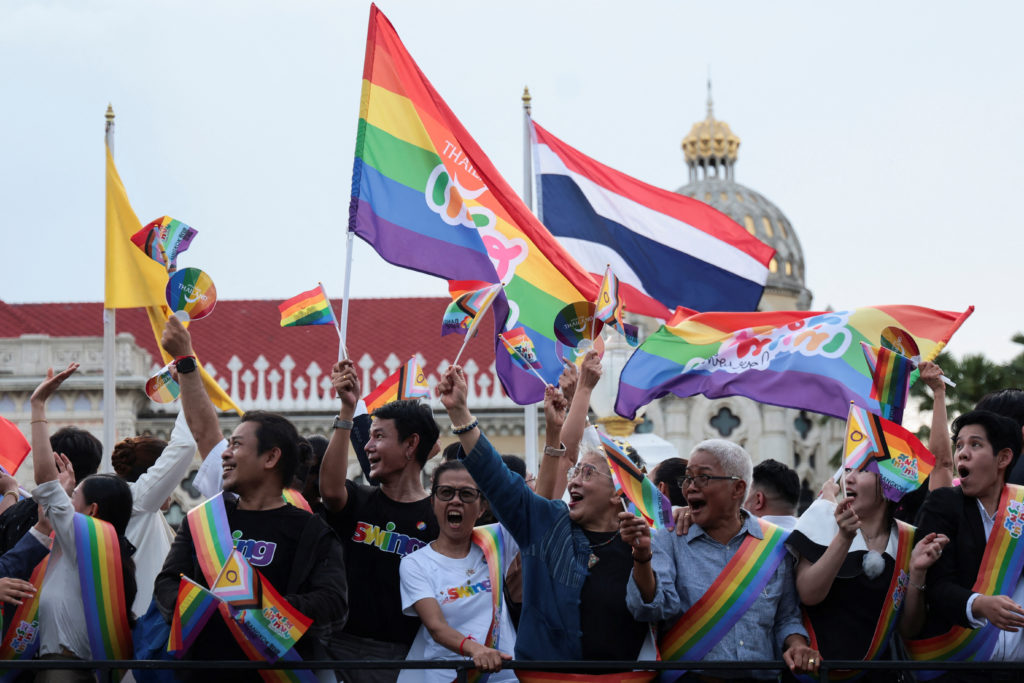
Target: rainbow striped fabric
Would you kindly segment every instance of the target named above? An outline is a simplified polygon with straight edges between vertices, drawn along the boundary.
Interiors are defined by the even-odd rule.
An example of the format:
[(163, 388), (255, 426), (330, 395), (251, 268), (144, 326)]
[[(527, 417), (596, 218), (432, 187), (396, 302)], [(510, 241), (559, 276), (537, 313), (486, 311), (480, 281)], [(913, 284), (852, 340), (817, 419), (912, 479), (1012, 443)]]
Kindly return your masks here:
[[(1012, 595), (1024, 567), (1024, 544), (1020, 541), (1024, 532), (1024, 487), (1007, 484), (1002, 492), (991, 532), (983, 556), (977, 579), (971, 591), (987, 595)], [(955, 626), (944, 634), (926, 639), (905, 641), (907, 651), (914, 660), (987, 661), (996, 645), (999, 629), (990, 622), (978, 629), (971, 629)], [(942, 672), (918, 672), (921, 678), (933, 678)]]
[(516, 365), (527, 371), (541, 367), (537, 358), (535, 346), (524, 328), (518, 327), (503, 334), (506, 348)]
[(31, 450), (31, 446), (18, 426), (0, 415), (0, 465), (6, 473), (15, 473)]
[(261, 583), (258, 579), (256, 572), (245, 558), (242, 553), (237, 550), (233, 550), (224, 564), (219, 575), (212, 585), (210, 590), (218, 599), (230, 605), (233, 609), (238, 610), (258, 608), (262, 604)]
[(381, 382), (378, 387), (364, 398), (367, 411), (371, 416), (377, 408), (393, 401), (428, 397), (430, 390), (424, 374), (414, 356), (391, 375)]
[(281, 316), (281, 327), (294, 326), (336, 324), (332, 309), (322, 287), (320, 286), (301, 293), (285, 301), (278, 306)]
[(271, 661), (278, 659), (291, 650), (313, 622), (287, 602), (257, 570), (252, 570), (260, 587), (261, 603), (256, 608), (240, 609), (236, 615), (236, 621), (253, 636), (249, 640), (264, 651), (264, 657)]
[(187, 577), (182, 575), (179, 585), (179, 589), (168, 642), (167, 651), (179, 659), (190, 648), (209, 619), (217, 610), (219, 600), (215, 595), (205, 588)]
[(917, 489), (925, 480), (935, 466), (935, 457), (913, 434), (899, 425), (851, 404), (849, 410), (844, 450), (844, 465), (846, 469), (874, 472), (878, 474), (884, 495), (890, 500), (899, 502), (905, 494)]
[[(370, 14), (360, 114), (356, 145), (349, 227), (390, 263), (448, 279), (502, 283), (503, 289), (493, 303), (496, 333), (522, 326), (534, 342), (543, 378), (554, 385), (563, 367), (556, 353), (551, 320), (566, 303), (597, 298), (597, 282), (560, 246), (514, 192), (431, 85), (406, 50), (388, 19), (373, 5)], [(543, 385), (518, 370), (508, 353), (498, 352), (501, 342), (494, 336), (497, 373), (507, 394), (520, 405), (542, 401)]]
[(628, 344), (634, 347), (638, 345), (638, 328), (623, 321), (623, 317), (625, 309), (623, 300), (620, 293), (619, 280), (609, 265), (606, 269), (596, 304), (595, 318), (600, 320), (605, 324), (615, 329), (625, 336)]
[[(662, 637), (659, 643), (663, 660), (699, 661), (720, 641), (759, 597), (787, 552), (784, 543), (790, 532), (758, 518), (764, 538), (748, 535), (704, 595), (693, 604)], [(666, 672), (662, 680), (674, 680), (684, 673), (680, 671)]]
[(612, 474), (617, 485), (649, 524), (656, 529), (674, 529), (674, 524), (670, 502), (651, 480), (643, 474), (625, 453), (623, 447), (599, 429), (598, 433)]
[(124, 588), (120, 546), (117, 533), (111, 524), (97, 518), (78, 513), (73, 518), (74, 533), (81, 591), (91, 652), (94, 659), (130, 659), (133, 653), (131, 632), (128, 621), (128, 608)]
[(915, 365), (911, 359), (884, 346), (874, 346), (865, 342), (860, 342), (872, 377), (872, 386), (869, 397), (879, 403), (882, 418), (898, 423), (902, 422), (903, 412), (907, 403), (911, 381), (911, 375), (915, 369)]
[(195, 229), (182, 222), (168, 216), (164, 216), (149, 223), (131, 237), (131, 241), (152, 259), (164, 266), (170, 273), (176, 269), (176, 259), (178, 254), (186, 250), (197, 233)]
[[(23, 600), (16, 608), (0, 644), (0, 660), (8, 660), (33, 659), (39, 648), (39, 626), (38, 615), (40, 591), (50, 556), (46, 555), (34, 569), (29, 580), (37, 590), (30, 599)], [(16, 680), (21, 674), (20, 669), (0, 673), (0, 681)]]
[(282, 498), (288, 503), (307, 512), (312, 513), (312, 508), (301, 492), (293, 488), (285, 488), (282, 493)]
[(496, 284), (480, 289), (461, 293), (456, 296), (446, 310), (443, 318), (441, 336), (453, 333), (466, 334), (472, 336), (486, 312), (501, 289), (501, 284)]
[(634, 352), (621, 373), (615, 412), (631, 419), (639, 407), (669, 393), (682, 397), (700, 394), (714, 398), (741, 394), (760, 402), (845, 418), (850, 401), (875, 413), (881, 412), (878, 401), (871, 398), (872, 376), (858, 344), (861, 340), (876, 344), (885, 328), (896, 325), (915, 339), (925, 360), (932, 360), (973, 310), (973, 306), (961, 313), (910, 306), (879, 306), (832, 312), (789, 311), (744, 313), (710, 313), (674, 316)]

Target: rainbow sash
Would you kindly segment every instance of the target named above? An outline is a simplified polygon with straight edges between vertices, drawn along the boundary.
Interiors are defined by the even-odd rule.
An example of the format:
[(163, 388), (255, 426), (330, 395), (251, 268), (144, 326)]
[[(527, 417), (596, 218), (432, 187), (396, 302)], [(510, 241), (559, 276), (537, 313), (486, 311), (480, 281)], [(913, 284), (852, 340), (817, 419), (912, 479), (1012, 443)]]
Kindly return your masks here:
[(294, 506), (312, 514), (312, 509), (310, 505), (303, 495), (299, 490), (292, 488), (285, 488), (282, 493), (282, 498), (288, 503)]
[[(222, 494), (218, 493), (187, 513), (187, 519), (200, 566), (208, 585), (214, 586), (233, 550), (233, 543)], [(236, 620), (230, 606), (222, 601), (217, 607), (235, 640), (248, 658), (252, 661), (266, 661), (265, 654), (253, 642)], [(268, 683), (316, 683), (317, 677), (309, 670), (260, 670), (261, 677)], [(279, 659), (286, 661), (300, 661), (300, 656), (292, 649)]]
[[(502, 538), (504, 531), (500, 524), (493, 524), (474, 528), (472, 536), (472, 540), (482, 551), (488, 566), (492, 595), (492, 618), (484, 644), (490, 648), (498, 648), (501, 622), (501, 613), (503, 598), (503, 568), (504, 564)], [(467, 680), (471, 683), (483, 683), (488, 680), (490, 674), (485, 674), (476, 669), (472, 669), (467, 672)]]
[[(894, 570), (873, 636), (863, 660), (871, 661), (877, 658), (884, 650), (897, 623), (901, 610), (909, 581), (909, 566), (914, 543), (915, 527), (895, 519), (897, 526), (897, 545)], [(829, 672), (829, 680), (851, 680), (861, 677), (866, 672), (851, 670), (835, 670)], [(814, 649), (818, 649), (818, 642), (807, 612), (803, 611), (803, 622), (809, 634), (810, 646)], [(798, 678), (803, 681), (817, 680), (817, 676), (799, 675)]]
[[(1024, 569), (1024, 545), (1020, 542), (1024, 527), (1024, 487), (1006, 484), (1001, 494), (993, 527), (984, 551), (978, 576), (972, 588), (973, 592), (985, 595), (1011, 595)], [(972, 629), (954, 626), (946, 633), (926, 639), (909, 640), (905, 643), (909, 656), (917, 660), (982, 661), (988, 660), (996, 644), (999, 632), (998, 628), (989, 623), (978, 629)], [(939, 672), (921, 672), (923, 678), (934, 678)]]
[[(46, 555), (33, 570), (29, 580), (37, 590), (32, 598), (24, 601), (16, 609), (0, 645), (0, 660), (32, 660), (39, 648), (39, 627), (38, 618), (39, 600), (42, 584), (50, 555)], [(9, 670), (0, 675), (0, 682), (14, 680), (21, 672), (17, 670)]]
[(74, 517), (73, 522), (78, 568), (87, 633), (93, 658), (106, 660), (117, 659), (131, 659), (133, 652), (131, 632), (128, 621), (128, 608), (124, 587), (120, 545), (117, 533), (111, 524), (97, 518), (78, 513)]
[[(700, 661), (738, 621), (760, 595), (786, 554), (784, 543), (790, 532), (762, 519), (758, 518), (764, 538), (748, 535), (704, 595), (695, 602), (676, 622), (662, 638), (659, 644), (662, 656), (665, 660)], [(685, 671), (665, 672), (666, 680), (673, 680)]]

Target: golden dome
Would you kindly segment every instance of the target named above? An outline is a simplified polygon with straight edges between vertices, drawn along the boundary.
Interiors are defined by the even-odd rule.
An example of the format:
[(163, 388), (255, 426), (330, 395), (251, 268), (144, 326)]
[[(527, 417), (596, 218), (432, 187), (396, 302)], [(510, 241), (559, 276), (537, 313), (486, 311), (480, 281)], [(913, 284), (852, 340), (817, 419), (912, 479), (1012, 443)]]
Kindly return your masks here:
[(711, 110), (710, 99), (708, 113), (706, 120), (695, 123), (682, 142), (686, 163), (696, 163), (712, 159), (720, 162), (724, 159), (734, 163), (737, 158), (740, 138), (733, 133), (727, 123), (715, 119)]

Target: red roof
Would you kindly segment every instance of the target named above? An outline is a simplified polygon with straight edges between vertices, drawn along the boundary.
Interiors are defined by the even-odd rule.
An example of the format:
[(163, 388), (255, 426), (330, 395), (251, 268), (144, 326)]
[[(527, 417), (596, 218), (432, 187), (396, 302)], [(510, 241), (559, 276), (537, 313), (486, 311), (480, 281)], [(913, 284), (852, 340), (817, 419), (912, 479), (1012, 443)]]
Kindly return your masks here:
[[(239, 373), (251, 368), (260, 355), (265, 357), (271, 369), (277, 367), (286, 355), (296, 362), (292, 377), (304, 376), (309, 364), (315, 361), (325, 374), (337, 359), (338, 335), (330, 325), (281, 328), (278, 305), (282, 300), (219, 300), (210, 316), (191, 323), (194, 349), (205, 365), (214, 367), (218, 379), (230, 376), (229, 360), (236, 355), (242, 364)], [(452, 361), (464, 339), (463, 335), (440, 336), (442, 316), (450, 300), (446, 298), (392, 298), (388, 299), (353, 299), (349, 310), (348, 347), (350, 357), (358, 364), (368, 354), (375, 362), (369, 373), (377, 373), (391, 353), (401, 362), (418, 353), (424, 358), (423, 368), (427, 374), (436, 374), (436, 364), (442, 360)], [(0, 337), (10, 338), (28, 334), (44, 334), (56, 337), (83, 336), (102, 337), (102, 304), (97, 302), (10, 304), (0, 301)], [(156, 343), (144, 309), (118, 309), (116, 320), (118, 334), (127, 332), (159, 362)], [(479, 335), (469, 343), (460, 362), (465, 365), (471, 358), (484, 373), (494, 361), (493, 343), (489, 331), (493, 329), (493, 315), (488, 312)], [(364, 395), (372, 388), (363, 385)]]

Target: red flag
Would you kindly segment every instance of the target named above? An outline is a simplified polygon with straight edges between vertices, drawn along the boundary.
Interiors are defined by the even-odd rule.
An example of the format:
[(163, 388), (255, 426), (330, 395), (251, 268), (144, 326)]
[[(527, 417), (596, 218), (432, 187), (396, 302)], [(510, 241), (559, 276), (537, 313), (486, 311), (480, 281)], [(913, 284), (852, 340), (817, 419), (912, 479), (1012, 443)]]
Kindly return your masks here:
[(7, 419), (0, 416), (0, 466), (11, 475), (15, 473), (31, 449), (30, 445), (18, 427)]

